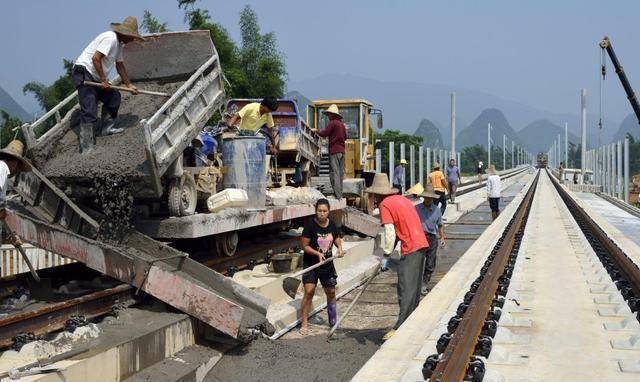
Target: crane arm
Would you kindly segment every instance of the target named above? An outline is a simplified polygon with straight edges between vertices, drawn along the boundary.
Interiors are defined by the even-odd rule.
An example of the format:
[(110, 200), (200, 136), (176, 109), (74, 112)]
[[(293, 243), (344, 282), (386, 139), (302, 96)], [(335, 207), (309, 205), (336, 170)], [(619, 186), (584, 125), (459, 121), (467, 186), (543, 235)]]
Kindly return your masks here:
[[(616, 72), (617, 73), (629, 101), (640, 124), (640, 106), (634, 92), (624, 71), (614, 51), (611, 43), (608, 37), (606, 35), (599, 44), (602, 50), (606, 50), (611, 60)], [(603, 74), (604, 77), (604, 71)]]

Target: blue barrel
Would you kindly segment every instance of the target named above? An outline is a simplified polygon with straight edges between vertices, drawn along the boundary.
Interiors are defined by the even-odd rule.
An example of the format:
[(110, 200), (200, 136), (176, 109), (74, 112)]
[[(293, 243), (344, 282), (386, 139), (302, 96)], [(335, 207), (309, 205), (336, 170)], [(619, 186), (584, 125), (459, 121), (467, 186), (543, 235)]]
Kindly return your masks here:
[(223, 184), (224, 188), (233, 188), (242, 189), (247, 192), (249, 200), (247, 209), (264, 209), (266, 201), (266, 145), (265, 138), (261, 136), (237, 136), (223, 139), (222, 150), (223, 166), (227, 169), (223, 176)]

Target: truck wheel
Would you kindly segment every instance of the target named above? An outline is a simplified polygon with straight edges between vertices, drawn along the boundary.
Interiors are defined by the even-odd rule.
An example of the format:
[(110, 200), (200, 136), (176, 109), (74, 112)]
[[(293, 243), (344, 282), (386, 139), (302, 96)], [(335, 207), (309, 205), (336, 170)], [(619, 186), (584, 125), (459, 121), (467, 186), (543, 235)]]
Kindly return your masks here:
[(194, 215), (197, 203), (197, 191), (194, 177), (186, 171), (181, 178), (173, 179), (170, 185), (168, 199), (168, 205), (170, 216), (185, 216)]
[(230, 257), (234, 255), (237, 249), (238, 241), (238, 236), (236, 231), (232, 231), (230, 232), (226, 232), (215, 236), (215, 240), (216, 250), (219, 255)]

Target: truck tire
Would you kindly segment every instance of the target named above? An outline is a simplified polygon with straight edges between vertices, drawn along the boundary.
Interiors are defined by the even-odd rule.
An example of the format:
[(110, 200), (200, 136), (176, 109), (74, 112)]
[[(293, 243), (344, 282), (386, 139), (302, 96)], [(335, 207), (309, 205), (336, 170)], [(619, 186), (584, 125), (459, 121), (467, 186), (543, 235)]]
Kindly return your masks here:
[(219, 256), (231, 257), (236, 253), (238, 242), (238, 236), (237, 231), (230, 231), (215, 236), (215, 241), (216, 251)]
[(185, 172), (181, 178), (177, 178), (172, 180), (169, 188), (168, 203), (169, 212), (171, 216), (185, 216), (194, 215), (197, 203), (197, 193), (195, 179), (190, 173)]

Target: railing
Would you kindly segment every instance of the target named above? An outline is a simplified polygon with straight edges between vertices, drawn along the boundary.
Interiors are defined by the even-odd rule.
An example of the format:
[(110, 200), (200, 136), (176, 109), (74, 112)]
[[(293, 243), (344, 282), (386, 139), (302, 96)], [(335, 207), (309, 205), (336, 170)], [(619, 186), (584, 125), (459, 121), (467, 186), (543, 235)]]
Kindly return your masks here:
[[(11, 245), (2, 245), (0, 248), (0, 277), (12, 276), (17, 274), (29, 272), (29, 268), (18, 251)], [(22, 244), (25, 250), (29, 259), (36, 270), (43, 269), (74, 262), (76, 261), (36, 247), (28, 244)]]

